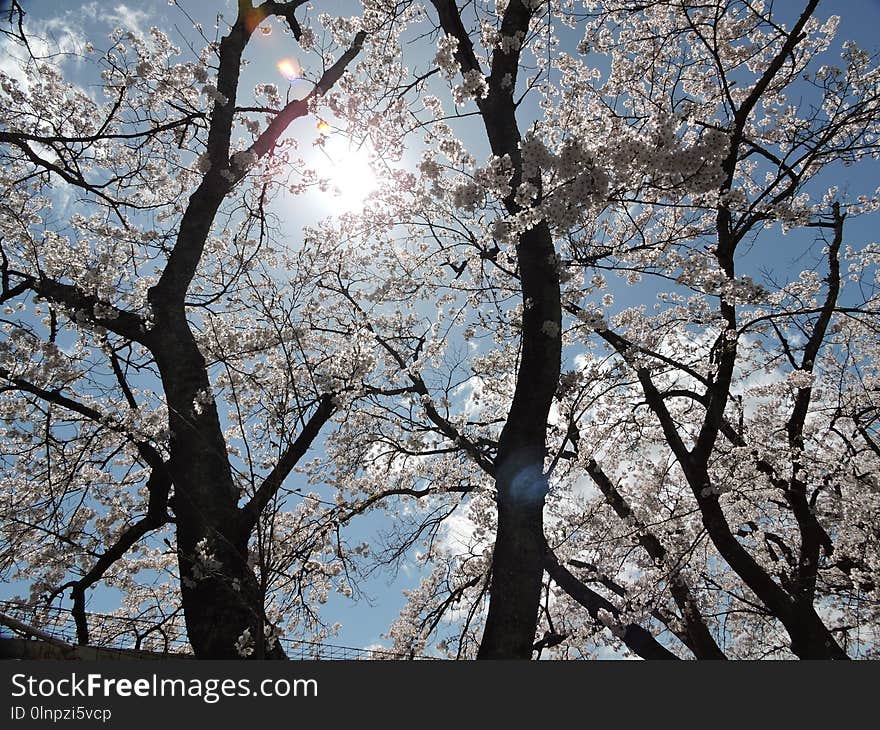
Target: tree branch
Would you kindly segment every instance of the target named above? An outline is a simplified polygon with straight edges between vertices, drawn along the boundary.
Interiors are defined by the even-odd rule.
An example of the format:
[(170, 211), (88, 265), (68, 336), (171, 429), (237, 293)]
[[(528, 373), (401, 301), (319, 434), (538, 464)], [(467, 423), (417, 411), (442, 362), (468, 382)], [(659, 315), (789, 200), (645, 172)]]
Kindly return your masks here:
[[(546, 546), (544, 566), (551, 578), (573, 599), (586, 608), (592, 619), (603, 626), (608, 626), (600, 617), (600, 611), (606, 611), (617, 619), (622, 613), (612, 603), (579, 581), (568, 569), (563, 566), (550, 548)], [(615, 635), (633, 652), (644, 659), (678, 660), (677, 656), (661, 644), (644, 628), (636, 624), (627, 624), (614, 631)]]
[(240, 509), (240, 530), (245, 534), (249, 534), (258, 520), (259, 516), (275, 495), (285, 479), (311, 446), (321, 429), (334, 413), (335, 409), (332, 395), (324, 394), (318, 402), (318, 407), (311, 416), (298, 436), (287, 448), (269, 474), (263, 481), (251, 499)]

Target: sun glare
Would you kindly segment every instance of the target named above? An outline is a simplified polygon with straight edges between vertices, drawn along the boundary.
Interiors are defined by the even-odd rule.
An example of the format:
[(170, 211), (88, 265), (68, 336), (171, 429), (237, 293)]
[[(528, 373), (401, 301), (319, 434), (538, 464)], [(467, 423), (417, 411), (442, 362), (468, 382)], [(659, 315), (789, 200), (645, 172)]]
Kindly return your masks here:
[(289, 81), (293, 81), (301, 76), (302, 72), (301, 66), (297, 60), (293, 58), (285, 58), (278, 62), (276, 65), (280, 73)]
[(370, 193), (376, 189), (378, 182), (367, 149), (350, 146), (346, 141), (337, 138), (329, 140), (324, 146), (324, 157), (320, 172), (330, 183), (333, 197), (328, 203), (338, 210), (347, 211), (361, 209)]

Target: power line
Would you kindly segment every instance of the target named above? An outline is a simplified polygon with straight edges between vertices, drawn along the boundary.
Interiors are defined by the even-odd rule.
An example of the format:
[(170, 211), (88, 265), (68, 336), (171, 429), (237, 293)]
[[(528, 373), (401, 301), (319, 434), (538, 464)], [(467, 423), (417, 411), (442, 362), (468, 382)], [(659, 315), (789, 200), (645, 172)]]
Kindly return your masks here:
[[(186, 656), (192, 653), (187, 639), (179, 627), (171, 625), (167, 631), (156, 621), (139, 617), (125, 617), (88, 611), (89, 623), (95, 629), (90, 632), (92, 639), (90, 646), (112, 649), (142, 649), (164, 653), (170, 655)], [(406, 654), (385, 649), (369, 649), (302, 640), (280, 638), (280, 642), (289, 658), (294, 659), (327, 660), (427, 660), (435, 657)], [(46, 636), (45, 640), (56, 639), (72, 645), (76, 644), (76, 628), (69, 611), (53, 606), (38, 606), (0, 600), (0, 610), (24, 623), (39, 626), (40, 633)], [(146, 639), (146, 645), (140, 645)]]

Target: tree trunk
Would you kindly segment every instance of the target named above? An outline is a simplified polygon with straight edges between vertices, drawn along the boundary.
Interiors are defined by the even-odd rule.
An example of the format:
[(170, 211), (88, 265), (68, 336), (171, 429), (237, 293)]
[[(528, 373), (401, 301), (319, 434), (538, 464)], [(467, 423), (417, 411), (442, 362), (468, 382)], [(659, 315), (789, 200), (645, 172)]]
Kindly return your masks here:
[(526, 457), (520, 460), (514, 458), (499, 471), (497, 482), (499, 496), (497, 533), (493, 558), (489, 611), (478, 655), (478, 659), (530, 659), (534, 642), (542, 582), (545, 546), (543, 530), (543, 512), (546, 481), (539, 462)]
[(559, 278), (555, 263), (555, 252), (549, 227), (544, 221), (522, 235), (518, 249), (523, 302), (521, 354), (513, 400), (501, 436), (495, 465), (498, 508), (498, 525), (493, 560), (489, 610), (478, 658), (530, 659), (534, 642), (543, 573), (545, 542), (543, 528), (543, 510), (547, 487), (544, 465), (547, 418), (557, 387), (561, 365), (561, 302)]
[(210, 387), (205, 361), (194, 339), (182, 307), (157, 302), (154, 306), (158, 329), (164, 337), (154, 349), (169, 409), (170, 443), (170, 471), (174, 485), (173, 510), (176, 518), (178, 563), (180, 571), (183, 608), (189, 640), (197, 657), (207, 659), (284, 656), (279, 645), (267, 652), (263, 649), (264, 621), (263, 598), (258, 582), (248, 563), (248, 530), (242, 528), (238, 490), (233, 481), (224, 437)]

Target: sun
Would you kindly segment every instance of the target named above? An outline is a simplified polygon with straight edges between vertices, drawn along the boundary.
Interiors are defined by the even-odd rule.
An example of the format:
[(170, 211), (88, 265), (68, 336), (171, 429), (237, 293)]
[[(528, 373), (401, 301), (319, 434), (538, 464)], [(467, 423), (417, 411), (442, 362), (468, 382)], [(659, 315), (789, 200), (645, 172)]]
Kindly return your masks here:
[(358, 146), (340, 137), (330, 137), (324, 144), (318, 173), (329, 182), (332, 199), (328, 202), (334, 209), (346, 212), (363, 209), (367, 197), (379, 186), (373, 160), (365, 146)]
[(291, 82), (294, 81), (302, 76), (302, 69), (300, 64), (296, 58), (285, 58), (278, 62), (276, 66), (280, 73)]

